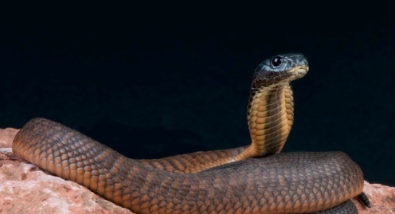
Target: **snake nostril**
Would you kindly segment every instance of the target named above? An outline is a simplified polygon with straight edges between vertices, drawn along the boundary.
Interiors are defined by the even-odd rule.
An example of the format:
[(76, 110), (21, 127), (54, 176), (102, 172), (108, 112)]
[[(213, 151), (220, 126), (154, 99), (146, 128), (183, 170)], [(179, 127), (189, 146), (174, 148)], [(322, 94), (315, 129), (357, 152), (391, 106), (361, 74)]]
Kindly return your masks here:
[(297, 64), (303, 66), (301, 65), (305, 65), (308, 66), (308, 62), (307, 61), (304, 57), (302, 57), (297, 60)]
[(308, 66), (308, 62), (306, 57), (302, 54), (298, 53), (294, 54), (291, 54), (290, 58), (293, 60), (291, 60), (295, 65), (302, 66)]

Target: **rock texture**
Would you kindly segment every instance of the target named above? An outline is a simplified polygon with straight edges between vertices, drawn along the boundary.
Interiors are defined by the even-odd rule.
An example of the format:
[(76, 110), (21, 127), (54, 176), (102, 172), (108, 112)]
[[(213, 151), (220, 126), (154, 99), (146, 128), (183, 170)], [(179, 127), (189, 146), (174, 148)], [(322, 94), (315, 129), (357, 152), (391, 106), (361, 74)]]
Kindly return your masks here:
[(365, 180), (364, 189), (364, 193), (366, 194), (370, 201), (372, 207), (370, 208), (364, 207), (359, 203), (355, 200), (353, 200), (357, 207), (359, 211), (359, 214), (395, 214), (395, 188), (379, 184), (371, 184), (366, 181)]
[[(12, 141), (18, 130), (16, 129), (6, 128), (8, 129), (0, 129), (0, 213), (25, 214), (23, 213), (58, 214), (80, 213), (89, 214), (108, 214), (112, 213), (117, 214), (133, 214), (128, 210), (120, 207), (98, 196), (86, 188), (79, 185), (73, 182), (64, 180), (60, 178), (46, 173), (34, 165), (15, 157), (12, 153)], [(395, 188), (377, 184), (370, 184), (365, 181), (364, 191), (372, 204), (372, 208), (363, 207), (360, 203), (355, 200), (354, 201), (358, 208), (360, 214), (366, 214), (370, 213), (381, 214), (395, 214)]]

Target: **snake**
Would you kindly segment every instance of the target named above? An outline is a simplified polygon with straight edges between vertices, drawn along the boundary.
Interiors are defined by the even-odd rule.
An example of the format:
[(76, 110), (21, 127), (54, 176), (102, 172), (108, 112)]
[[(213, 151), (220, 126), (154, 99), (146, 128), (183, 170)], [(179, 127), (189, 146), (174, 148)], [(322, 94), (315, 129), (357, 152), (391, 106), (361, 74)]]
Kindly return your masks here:
[(300, 152), (280, 153), (290, 133), (294, 118), (294, 110), (293, 93), (290, 82), (304, 76), (309, 70), (307, 58), (301, 53), (289, 53), (273, 56), (260, 63), (253, 74), (247, 108), (247, 120), (252, 144), (237, 148), (182, 154), (160, 159), (135, 159), (129, 158), (89, 137), (64, 125), (44, 118), (33, 118), (22, 127), (13, 140), (12, 150), (15, 155), (36, 165), (47, 172), (82, 185), (104, 198), (133, 212), (141, 214), (215, 214), (310, 213), (332, 214), (337, 213), (352, 214), (359, 213), (350, 198), (361, 197), (367, 199), (363, 192), (364, 179), (362, 169), (346, 154), (339, 151), (317, 152)]

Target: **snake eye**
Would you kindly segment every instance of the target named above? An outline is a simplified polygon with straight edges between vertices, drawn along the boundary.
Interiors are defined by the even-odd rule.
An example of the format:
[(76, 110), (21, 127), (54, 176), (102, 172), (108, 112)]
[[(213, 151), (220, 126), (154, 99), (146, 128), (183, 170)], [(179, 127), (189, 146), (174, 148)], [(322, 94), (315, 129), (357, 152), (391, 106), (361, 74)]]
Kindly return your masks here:
[(272, 62), (271, 62), (274, 67), (280, 66), (279, 65), (283, 62), (281, 60), (282, 58), (278, 56), (274, 57), (273, 56)]

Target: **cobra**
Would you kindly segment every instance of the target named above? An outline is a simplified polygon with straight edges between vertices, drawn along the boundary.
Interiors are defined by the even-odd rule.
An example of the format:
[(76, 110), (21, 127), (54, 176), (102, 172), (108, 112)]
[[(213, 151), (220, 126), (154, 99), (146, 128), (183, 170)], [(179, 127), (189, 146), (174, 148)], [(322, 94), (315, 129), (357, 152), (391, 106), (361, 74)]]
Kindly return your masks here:
[(152, 160), (136, 160), (128, 158), (108, 147), (80, 133), (61, 124), (42, 118), (32, 119), (18, 132), (13, 142), (13, 150), (14, 154), (58, 176), (78, 183), (110, 201), (140, 214), (179, 213), (191, 214), (204, 213), (244, 214), (275, 213), (358, 213), (350, 199), (357, 196), (368, 200), (362, 191), (364, 182), (363, 174), (359, 166), (342, 152), (298, 153), (280, 153), (287, 139), (293, 124), (294, 113), (293, 98), (290, 82), (304, 76), (309, 70), (307, 59), (301, 54), (281, 54), (263, 61), (254, 72), (247, 110), (247, 117), (252, 142), (251, 145), (238, 148), (187, 154)]

